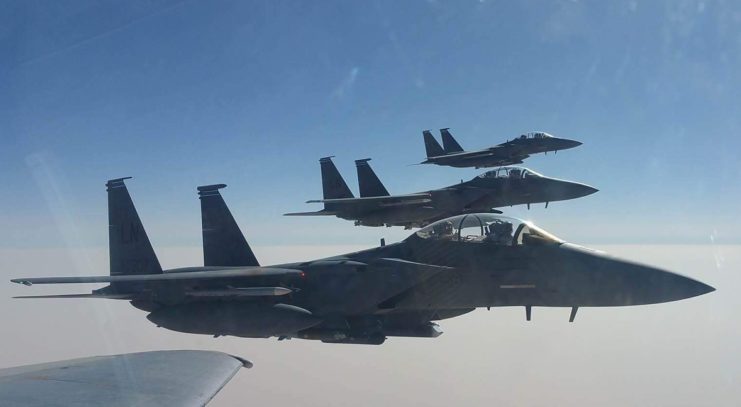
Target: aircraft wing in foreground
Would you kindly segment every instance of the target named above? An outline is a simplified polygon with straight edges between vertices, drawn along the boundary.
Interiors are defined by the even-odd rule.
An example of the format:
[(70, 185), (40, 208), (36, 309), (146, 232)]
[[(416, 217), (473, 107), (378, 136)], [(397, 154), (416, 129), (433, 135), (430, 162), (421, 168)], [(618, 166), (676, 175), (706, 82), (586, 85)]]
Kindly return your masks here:
[(105, 406), (109, 407), (128, 406), (148, 407), (153, 406), (205, 406), (242, 367), (250, 368), (252, 364), (248, 361), (224, 353), (209, 351), (179, 350), (175, 351), (157, 351), (85, 358), (0, 369), (0, 404), (4, 406)]

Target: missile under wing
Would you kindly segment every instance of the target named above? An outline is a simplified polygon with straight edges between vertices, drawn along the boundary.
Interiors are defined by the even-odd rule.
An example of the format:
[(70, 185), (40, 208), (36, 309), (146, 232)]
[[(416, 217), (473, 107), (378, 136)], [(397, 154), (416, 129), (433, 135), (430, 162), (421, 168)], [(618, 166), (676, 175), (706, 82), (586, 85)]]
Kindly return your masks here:
[(0, 369), (0, 403), (4, 406), (44, 407), (51, 406), (105, 406), (109, 407), (138, 406), (146, 407), (159, 406), (205, 406), (242, 367), (250, 368), (252, 364), (248, 361), (224, 353), (209, 351), (180, 350), (176, 351), (157, 351), (85, 358)]

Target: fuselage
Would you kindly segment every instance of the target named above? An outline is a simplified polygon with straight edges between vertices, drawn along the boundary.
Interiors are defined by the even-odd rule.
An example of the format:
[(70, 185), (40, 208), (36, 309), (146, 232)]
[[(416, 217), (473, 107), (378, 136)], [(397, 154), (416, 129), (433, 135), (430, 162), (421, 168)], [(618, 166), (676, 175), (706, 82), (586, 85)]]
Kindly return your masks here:
[(421, 205), (406, 205), (383, 207), (366, 207), (359, 203), (357, 206), (343, 208), (337, 213), (339, 217), (350, 220), (355, 220), (357, 225), (372, 226), (391, 226), (422, 227), (441, 219), (463, 213), (488, 212), (495, 208), (525, 204), (545, 203), (579, 198), (594, 193), (597, 189), (581, 183), (546, 177), (525, 168), (513, 167), (506, 167), (485, 173), (471, 180), (439, 189), (422, 192), (421, 194), (429, 194), (431, 202)]
[[(566, 243), (528, 223), (490, 214), (471, 214), (446, 219), (424, 228), (400, 243), (313, 261), (272, 266), (276, 268), (302, 270), (300, 277), (279, 282), (250, 280), (249, 284), (280, 284), (292, 290), (292, 294), (247, 300), (226, 298), (204, 302), (194, 298), (178, 300), (168, 285), (171, 303), (158, 302), (149, 318), (159, 325), (188, 332), (271, 337), (272, 321), (279, 319), (286, 334), (293, 326), (295, 336), (330, 341), (352, 338), (376, 341), (368, 332), (374, 332), (379, 335), (434, 336), (435, 331), (429, 322), (456, 316), (479, 307), (517, 306), (576, 307), (628, 306), (674, 301), (711, 292), (712, 288), (700, 282), (656, 268), (618, 259), (603, 253)], [(235, 279), (214, 281), (180, 288), (191, 292), (239, 287), (245, 283)], [(241, 319), (256, 324), (249, 331), (238, 325)], [(226, 327), (218, 321), (228, 321)]]
[(479, 150), (458, 152), (428, 157), (425, 163), (462, 168), (472, 167), (479, 168), (485, 168), (506, 165), (520, 164), (532, 154), (552, 152), (573, 148), (582, 144), (578, 141), (555, 137), (543, 132), (536, 132), (518, 137), (490, 148)]

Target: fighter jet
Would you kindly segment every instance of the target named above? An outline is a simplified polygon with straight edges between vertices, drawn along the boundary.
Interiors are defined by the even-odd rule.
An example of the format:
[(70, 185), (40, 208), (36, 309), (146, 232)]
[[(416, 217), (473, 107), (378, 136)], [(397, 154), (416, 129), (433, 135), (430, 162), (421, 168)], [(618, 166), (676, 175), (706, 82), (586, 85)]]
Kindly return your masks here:
[(307, 203), (324, 203), (324, 209), (316, 212), (301, 212), (284, 214), (288, 216), (332, 216), (355, 221), (355, 226), (402, 226), (408, 229), (425, 226), (437, 220), (463, 213), (488, 212), (502, 212), (492, 209), (514, 205), (540, 203), (573, 199), (596, 193), (597, 189), (584, 184), (546, 177), (530, 169), (519, 167), (504, 167), (484, 173), (468, 181), (438, 189), (404, 195), (390, 195), (370, 166), (367, 159), (356, 160), (360, 197), (355, 198), (329, 156), (320, 160), (324, 200), (309, 200)]
[(181, 332), (219, 336), (297, 338), (319, 340), (328, 343), (381, 344), (389, 337), (436, 337), (442, 333), (435, 321), (455, 317), (482, 307), (523, 306), (529, 321), (533, 307), (571, 307), (569, 321), (574, 321), (578, 307), (632, 306), (681, 300), (714, 291), (712, 287), (695, 280), (649, 266), (634, 263), (568, 243), (528, 222), (490, 213), (460, 215), (438, 221), (416, 232), (401, 242), (322, 259), (270, 266), (260, 266), (219, 192), (223, 184), (200, 187), (205, 266), (162, 270), (122, 179), (108, 181), (109, 214), (110, 276), (24, 278), (11, 280), (21, 284), (106, 283), (110, 285), (84, 294), (31, 297), (104, 298), (130, 301), (132, 305), (149, 313), (147, 318), (160, 327)]
[(0, 369), (0, 404), (5, 406), (42, 407), (65, 406), (147, 407), (162, 406), (205, 406), (229, 380), (243, 367), (249, 368), (253, 365), (244, 359), (219, 352), (186, 350), (175, 351), (156, 351), (84, 358)]
[(554, 137), (544, 132), (533, 132), (525, 134), (501, 144), (485, 149), (473, 151), (465, 151), (453, 137), (447, 128), (440, 130), (443, 143), (442, 148), (428, 129), (423, 132), (423, 138), (425, 143), (427, 159), (420, 164), (432, 164), (462, 168), (467, 167), (483, 168), (517, 164), (521, 163), (532, 154), (569, 149), (582, 145), (578, 141)]

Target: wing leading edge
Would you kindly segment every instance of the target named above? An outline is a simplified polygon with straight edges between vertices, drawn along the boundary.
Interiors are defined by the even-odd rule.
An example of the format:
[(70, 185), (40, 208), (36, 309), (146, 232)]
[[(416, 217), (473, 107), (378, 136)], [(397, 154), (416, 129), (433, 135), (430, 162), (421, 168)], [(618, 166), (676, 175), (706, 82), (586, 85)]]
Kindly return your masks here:
[(61, 284), (84, 283), (145, 282), (198, 280), (228, 278), (269, 277), (280, 277), (299, 276), (303, 273), (299, 270), (291, 269), (256, 267), (233, 267), (231, 268), (221, 268), (214, 270), (210, 270), (186, 272), (172, 272), (161, 274), (137, 275), (105, 276), (54, 277), (24, 278), (12, 279), (11, 281), (15, 283), (27, 285), (38, 284)]
[(310, 200), (305, 203), (328, 203), (342, 205), (365, 204), (376, 204), (381, 205), (393, 202), (394, 203), (406, 203), (410, 204), (425, 203), (431, 202), (431, 195), (428, 193), (416, 193), (416, 194), (381, 196), (364, 197), (354, 198), (325, 199), (319, 200)]

